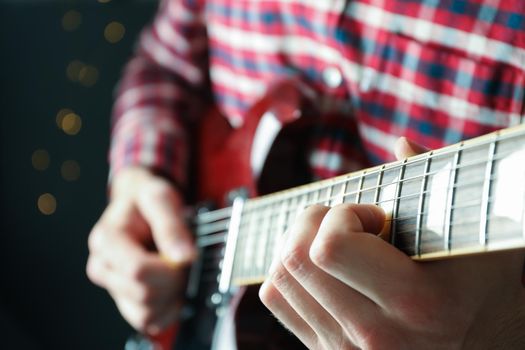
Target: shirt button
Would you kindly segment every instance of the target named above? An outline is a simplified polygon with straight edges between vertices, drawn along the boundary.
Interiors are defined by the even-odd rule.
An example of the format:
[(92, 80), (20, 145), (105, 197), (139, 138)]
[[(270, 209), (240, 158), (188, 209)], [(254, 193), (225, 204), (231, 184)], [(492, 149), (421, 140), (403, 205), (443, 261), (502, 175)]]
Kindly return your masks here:
[(342, 74), (341, 73), (339, 69), (333, 66), (331, 66), (326, 68), (323, 72), (323, 79), (326, 85), (331, 88), (336, 88), (340, 86), (343, 80)]

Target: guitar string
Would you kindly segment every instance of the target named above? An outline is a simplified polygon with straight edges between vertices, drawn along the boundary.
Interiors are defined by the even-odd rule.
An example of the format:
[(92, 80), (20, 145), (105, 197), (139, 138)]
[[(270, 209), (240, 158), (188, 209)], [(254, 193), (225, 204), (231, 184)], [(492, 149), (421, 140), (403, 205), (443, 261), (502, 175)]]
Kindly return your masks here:
[[(393, 170), (399, 171), (406, 164), (386, 169), (379, 169), (376, 171), (368, 173), (364, 172), (354, 177), (338, 180), (319, 188), (315, 189), (308, 188), (304, 189), (302, 193), (297, 189), (293, 188), (285, 191), (296, 192), (300, 193), (291, 193), (287, 196), (282, 196), (267, 203), (262, 202), (263, 199), (268, 199), (269, 197), (265, 196), (248, 200), (244, 213), (248, 213), (251, 210), (255, 211), (263, 206), (299, 197), (306, 194), (311, 194), (326, 189), (333, 188), (338, 185), (347, 185), (354, 180), (357, 181), (362, 178), (382, 172)], [(353, 190), (342, 194), (337, 194), (319, 201), (316, 204), (344, 196), (350, 196), (360, 194), (371, 191), (380, 191), (383, 187), (404, 185), (403, 183), (421, 179), (425, 177), (430, 177), (445, 170), (443, 169), (437, 169), (437, 170), (394, 181), (390, 183), (384, 183), (365, 188)], [(211, 219), (213, 213), (214, 222), (221, 219), (228, 219), (231, 212), (231, 207), (221, 209), (197, 215), (196, 223), (200, 225), (212, 222)], [(463, 163), (444, 171), (460, 170), (464, 170), (469, 167), (473, 167), (487, 163), (488, 160), (479, 160)], [(493, 157), (492, 162), (498, 161), (517, 151), (515, 150), (507, 152), (501, 153)], [(421, 162), (423, 166), (427, 159), (420, 159), (415, 162)], [(280, 192), (268, 195), (273, 196)], [(433, 158), (428, 158), (430, 162)], [(329, 181), (329, 179), (320, 181)], [(376, 181), (377, 177), (372, 180)], [(306, 186), (315, 185), (312, 184)]]
[[(447, 191), (452, 188), (465, 187), (483, 183), (486, 179), (480, 179), (460, 184), (454, 183), (453, 185), (441, 186), (436, 188), (414, 193), (402, 195), (382, 200), (376, 202), (362, 203), (360, 204), (374, 204), (378, 205), (390, 202), (405, 200), (411, 198), (419, 200), (419, 196), (425, 196), (428, 194), (437, 190), (442, 190)], [(271, 212), (270, 215), (264, 216), (262, 215), (258, 217), (257, 221), (266, 221), (273, 216), (286, 215), (295, 212), (301, 208), (304, 208), (304, 205), (297, 205), (297, 203), (290, 203), (290, 206), (286, 210), (277, 212)], [(206, 228), (212, 226), (217, 228), (217, 231), (227, 229), (229, 224), (229, 220), (223, 220), (221, 225), (209, 224), (200, 225), (197, 229), (197, 231), (202, 231)], [(336, 198), (349, 197), (351, 192), (346, 192), (346, 193), (335, 195), (325, 199), (312, 202), (307, 205), (321, 204), (327, 201), (330, 201)], [(247, 219), (257, 211), (253, 210), (251, 211), (247, 211), (243, 213), (244, 220), (241, 223), (241, 227), (247, 225)], [(494, 182), (499, 178), (495, 175), (491, 175), (489, 181)], [(214, 232), (205, 233), (210, 234), (216, 233)], [(277, 204), (278, 203), (273, 203), (269, 206)], [(201, 234), (200, 236), (205, 236), (205, 234)], [(352, 202), (344, 202), (347, 203), (354, 203)]]
[[(214, 251), (214, 254), (210, 253), (204, 253), (202, 258), (208, 260), (207, 264), (203, 265), (203, 270), (210, 269), (219, 267), (218, 263), (223, 259), (223, 253)], [(421, 243), (426, 243), (427, 245), (431, 243), (438, 243), (437, 245), (440, 249), (437, 251), (442, 251), (444, 237), (435, 232), (436, 239), (426, 239), (421, 241)], [(457, 234), (453, 236), (457, 238), (456, 243), (473, 242), (472, 246), (480, 246), (479, 242), (476, 235), (474, 240), (464, 239), (459, 239), (467, 237), (466, 235), (457, 235)], [(470, 221), (457, 222), (450, 225), (455, 227), (465, 225), (478, 224), (480, 220), (468, 220)], [(402, 235), (413, 234), (418, 230), (416, 228), (406, 230), (397, 232), (397, 234)], [(409, 250), (414, 248), (414, 245), (396, 245), (397, 248), (401, 250)], [(487, 217), (488, 222), (489, 221), (499, 218), (499, 216), (491, 215)], [(254, 266), (253, 261), (249, 266)], [(264, 267), (270, 264), (263, 264)]]
[[(223, 231), (215, 234), (215, 239), (219, 241), (219, 237), (224, 238), (218, 243), (213, 240), (211, 244), (204, 238), (200, 236), (197, 240), (198, 247), (206, 247), (225, 242), (225, 239), (227, 235), (227, 231)], [(417, 219), (418, 216), (427, 216), (431, 213), (427, 211), (422, 212), (417, 214), (396, 217), (394, 218), (386, 219), (385, 222), (392, 223), (411, 220)], [(461, 203), (456, 203), (450, 207), (451, 210), (455, 210), (479, 206), (481, 205), (482, 201), (469, 200)], [(251, 236), (257, 236), (261, 234), (261, 230), (257, 230), (253, 231), (248, 229), (242, 233), (239, 237), (245, 239)], [(294, 220), (294, 218), (287, 220), (286, 227), (290, 227)], [(453, 220), (449, 223), (452, 226), (456, 225), (458, 220)], [(495, 198), (490, 197), (488, 203), (490, 204), (494, 202)], [(404, 232), (397, 232), (398, 234), (402, 234)], [(282, 229), (278, 231), (286, 231)], [(262, 218), (257, 221), (263, 220)], [(476, 222), (480, 222), (477, 219)]]
[[(324, 200), (319, 201), (318, 203), (326, 202), (328, 200), (332, 200), (332, 199), (346, 196), (347, 198), (348, 194), (347, 193), (343, 194), (344, 195), (338, 194), (330, 197)], [(353, 193), (361, 193), (365, 191), (374, 189), (375, 191), (375, 188), (369, 188), (371, 189), (366, 189), (360, 190)], [(371, 171), (367, 174), (363, 172), (359, 177), (363, 177), (367, 175), (372, 173)], [(402, 220), (407, 218), (405, 217), (403, 218), (399, 217), (390, 221)], [(404, 181), (409, 181), (413, 179), (408, 178), (407, 179), (403, 179), (397, 183), (400, 183)], [(396, 167), (396, 168), (400, 168), (407, 165), (407, 161), (405, 163), (401, 165)], [(465, 163), (460, 166), (456, 168), (465, 167), (472, 164), (465, 164)], [(399, 198), (397, 198), (389, 199), (388, 201), (394, 200), (398, 199), (401, 200), (403, 196), (399, 196)], [(231, 211), (231, 208), (225, 208), (222, 210), (226, 213), (227, 211)], [(427, 173), (422, 175), (418, 176), (421, 177), (427, 176), (432, 174), (431, 173)], [(348, 178), (343, 181), (344, 182), (349, 182), (353, 179)], [(494, 160), (496, 160), (504, 157), (500, 155), (499, 157), (494, 157)], [(496, 179), (495, 175), (490, 177), (492, 178), (488, 181)], [(457, 187), (457, 185), (459, 185), (454, 183), (452, 186), (447, 186), (450, 187)], [(408, 231), (401, 231), (397, 233), (399, 234), (403, 234), (404, 233)], [(268, 238), (272, 238), (271, 241), (274, 241), (275, 236), (272, 235), (272, 236)], [(327, 187), (331, 187), (336, 185), (335, 183), (331, 183), (333, 184), (327, 186)], [(269, 207), (276, 204), (277, 202), (275, 203), (271, 203), (271, 204), (267, 206)], [(384, 168), (376, 170), (379, 171), (377, 172), (384, 171)], [(478, 220), (474, 220), (476, 221), (472, 221), (472, 223), (476, 223), (480, 221)], [(272, 213), (268, 217), (274, 216), (276, 215)], [(492, 219), (492, 217), (487, 217), (487, 220)], [(493, 199), (489, 199), (489, 203), (491, 203)], [(457, 206), (452, 206), (451, 210), (452, 210)], [(409, 232), (415, 232), (415, 228), (414, 230), (410, 230)], [(437, 155), (439, 156), (445, 154), (443, 153), (439, 154)], [(484, 161), (479, 164), (487, 163)], [(380, 186), (377, 186), (378, 189), (384, 185)], [(415, 195), (419, 196), (420, 194), (419, 193), (415, 194)], [(270, 227), (272, 226), (271, 221), (269, 225)], [(216, 277), (217, 276), (213, 276), (214, 278), (215, 281)], [(464, 222), (460, 224), (467, 224)], [(221, 255), (222, 254), (219, 254), (219, 259)], [(381, 201), (377, 202), (381, 204)], [(297, 211), (297, 208), (293, 209)], [(260, 221), (262, 219), (260, 219), (256, 221)], [(421, 160), (415, 160), (418, 161), (423, 161)], [(393, 168), (389, 168), (388, 170), (389, 170)], [(513, 153), (511, 152), (506, 152), (509, 153)], [(227, 214), (225, 214), (226, 216), (227, 218)], [(453, 224), (455, 223), (451, 223), (451, 225)]]
[[(267, 204), (266, 201), (273, 202), (282, 201), (296, 198), (306, 194), (318, 192), (325, 189), (335, 188), (335, 186), (347, 184), (355, 180), (357, 185), (362, 178), (366, 181), (368, 176), (387, 172), (393, 169), (397, 171), (396, 174), (398, 174), (402, 167), (406, 167), (407, 163), (395, 167), (389, 168), (380, 168), (370, 172), (365, 171), (357, 176), (345, 178), (345, 175), (341, 175), (342, 178), (335, 181), (328, 179), (298, 187), (248, 200), (246, 207), (248, 209), (256, 209)], [(444, 170), (443, 168), (407, 178), (399, 179), (393, 182), (355, 190), (346, 194), (359, 194), (392, 185), (396, 185), (434, 175)], [(460, 170), (469, 167), (473, 167), (478, 165), (487, 164), (488, 160), (478, 160), (464, 163), (457, 165), (453, 165), (448, 171), (455, 170)], [(508, 152), (500, 153), (492, 158), (492, 163), (502, 159), (517, 151), (513, 150)], [(421, 162), (424, 166), (426, 159), (418, 159), (417, 162)], [(314, 189), (310, 187), (317, 184), (321, 187)], [(377, 182), (377, 177), (370, 178)], [(434, 158), (428, 158), (430, 162)], [(327, 182), (322, 186), (323, 182)], [(278, 196), (278, 200), (274, 199)]]
[[(444, 169), (437, 169), (437, 170), (428, 172), (418, 175), (394, 181), (390, 183), (385, 183), (365, 188), (353, 190), (349, 192), (344, 192), (344, 196), (360, 194), (370, 191), (381, 190), (382, 187), (397, 185), (407, 182), (417, 180), (435, 175), (443, 171)], [(301, 192), (297, 189), (297, 193), (289, 193), (288, 198), (284, 196), (274, 202), (297, 198), (303, 195), (318, 192), (324, 189), (329, 189), (341, 184), (347, 184), (354, 180), (358, 180), (358, 178), (350, 178), (348, 179), (343, 179), (333, 183), (317, 189), (306, 189)], [(478, 165), (487, 164), (487, 159), (482, 161), (476, 161), (467, 163), (463, 163), (457, 166), (453, 166), (449, 169), (445, 169), (446, 171), (459, 170), (464, 170), (468, 167), (473, 167)], [(266, 198), (262, 197), (251, 199), (247, 204), (246, 209), (255, 210), (267, 203), (261, 201)], [(505, 154), (500, 154), (500, 157), (494, 157), (493, 162), (500, 160), (513, 152), (508, 152)], [(323, 200), (324, 201), (331, 199), (340, 197), (342, 194), (338, 194)], [(366, 173), (359, 176), (364, 178), (373, 173)], [(294, 192), (294, 188), (286, 191)], [(377, 177), (372, 179), (377, 183)], [(421, 160), (423, 166), (425, 160)], [(400, 167), (395, 170), (400, 170)]]
[[(399, 172), (400, 168), (409, 166), (419, 162), (423, 165), (427, 159), (431, 161), (444, 155), (459, 151), (438, 153), (430, 157), (412, 160), (405, 162), (400, 162), (391, 167), (387, 168), (380, 167), (371, 171), (364, 170), (358, 174), (352, 173), (345, 175), (341, 175), (342, 179), (339, 179), (330, 183), (330, 179), (322, 180), (318, 182), (320, 187), (316, 191), (309, 188), (317, 183), (313, 183), (306, 185), (305, 193), (319, 191), (319, 190), (347, 183), (347, 184), (354, 180), (359, 181), (360, 178), (369, 176), (392, 170)], [(208, 223), (216, 220), (228, 218), (231, 213), (231, 207), (228, 207), (220, 209), (197, 214), (196, 223), (201, 224)], [(424, 174), (402, 179), (390, 184), (382, 184), (376, 187), (379, 188), (390, 185), (418, 179), (422, 177), (433, 175), (438, 172), (429, 172)], [(291, 189), (249, 200), (250, 204), (253, 206), (264, 199), (268, 199), (278, 194), (283, 194), (289, 191), (294, 192), (300, 189)], [(486, 163), (488, 160), (478, 160), (461, 164), (455, 168), (460, 169), (464, 167), (479, 165)], [(496, 154), (492, 160), (494, 162), (517, 151), (512, 149), (512, 151)], [(375, 189), (375, 187), (370, 187), (355, 191), (355, 193)], [(325, 186), (321, 186), (321, 182), (329, 182)], [(481, 145), (489, 147), (490, 143)], [(462, 149), (463, 153), (470, 148)], [(289, 199), (285, 197), (280, 200)]]

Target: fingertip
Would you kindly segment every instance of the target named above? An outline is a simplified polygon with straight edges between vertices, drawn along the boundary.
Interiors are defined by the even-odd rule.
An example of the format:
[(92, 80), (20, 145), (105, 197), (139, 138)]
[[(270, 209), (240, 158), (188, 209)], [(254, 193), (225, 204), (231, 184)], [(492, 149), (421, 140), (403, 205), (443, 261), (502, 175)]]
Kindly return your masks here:
[(362, 224), (364, 231), (377, 234), (381, 232), (385, 224), (386, 214), (383, 208), (379, 206), (371, 204), (361, 204), (354, 207), (355, 212), (359, 218)]
[(407, 157), (407, 150), (409, 147), (408, 142), (406, 137), (401, 137), (399, 138), (398, 138), (394, 146), (394, 153), (397, 160), (401, 160)]

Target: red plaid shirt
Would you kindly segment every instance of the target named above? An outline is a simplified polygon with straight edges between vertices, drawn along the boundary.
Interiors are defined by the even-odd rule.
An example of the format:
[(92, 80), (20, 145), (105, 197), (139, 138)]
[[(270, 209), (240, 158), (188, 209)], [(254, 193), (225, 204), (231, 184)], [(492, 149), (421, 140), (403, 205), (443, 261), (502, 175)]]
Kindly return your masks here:
[(188, 137), (185, 127), (188, 121), (196, 121), (202, 113), (202, 105), (210, 102), (210, 96), (233, 126), (242, 125), (244, 112), (276, 81), (291, 76), (313, 90), (320, 106), (330, 106), (348, 117), (342, 125), (321, 125), (316, 132), (309, 155), (311, 168), (317, 177), (327, 177), (356, 169), (351, 155), (363, 151), (371, 164), (393, 160), (393, 142), (403, 135), (429, 147), (436, 148), (497, 129), (518, 124), (524, 120), (525, 82), (525, 3), (521, 0), (254, 0), (167, 0), (162, 3), (153, 24), (143, 31), (135, 57), (128, 64), (119, 88), (114, 110), (110, 159), (112, 174), (127, 165), (143, 165), (164, 173), (184, 185), (187, 180)]

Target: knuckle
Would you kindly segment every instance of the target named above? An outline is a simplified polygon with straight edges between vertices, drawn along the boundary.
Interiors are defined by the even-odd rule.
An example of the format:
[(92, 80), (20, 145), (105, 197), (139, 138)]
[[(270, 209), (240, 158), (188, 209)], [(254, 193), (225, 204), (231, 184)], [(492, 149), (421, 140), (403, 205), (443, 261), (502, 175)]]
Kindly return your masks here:
[(96, 225), (92, 230), (89, 235), (88, 238), (88, 247), (91, 252), (96, 251), (100, 249), (103, 245), (104, 236), (103, 231), (104, 231), (100, 225)]
[(163, 180), (157, 179), (153, 179), (147, 183), (144, 187), (144, 193), (146, 193), (150, 196), (155, 199), (162, 199), (175, 198), (174, 194), (174, 190), (172, 186), (167, 182)]
[(91, 281), (94, 282), (98, 282), (100, 278), (99, 277), (99, 272), (98, 265), (95, 259), (96, 258), (90, 257), (87, 262), (86, 267), (86, 274)]
[(298, 245), (294, 244), (284, 249), (281, 256), (281, 260), (283, 265), (287, 270), (291, 272), (300, 271), (304, 268), (305, 263), (308, 258), (308, 249), (302, 245)]
[(288, 282), (288, 275), (287, 271), (283, 265), (279, 264), (271, 275), (270, 280), (274, 286), (275, 285), (277, 288), (281, 287), (286, 286)]
[(343, 215), (349, 219), (350, 220), (354, 220), (352, 219), (357, 218), (355, 210), (358, 205), (359, 204), (351, 203), (343, 203), (335, 206), (330, 209), (330, 214), (333, 215)]
[(317, 236), (309, 251), (309, 257), (314, 264), (322, 268), (326, 268), (332, 266), (336, 260), (341, 243), (341, 237), (336, 234), (327, 233)]
[(145, 282), (148, 274), (148, 269), (143, 263), (137, 262), (133, 263), (130, 263), (128, 271), (129, 277), (131, 280), (141, 284)]

